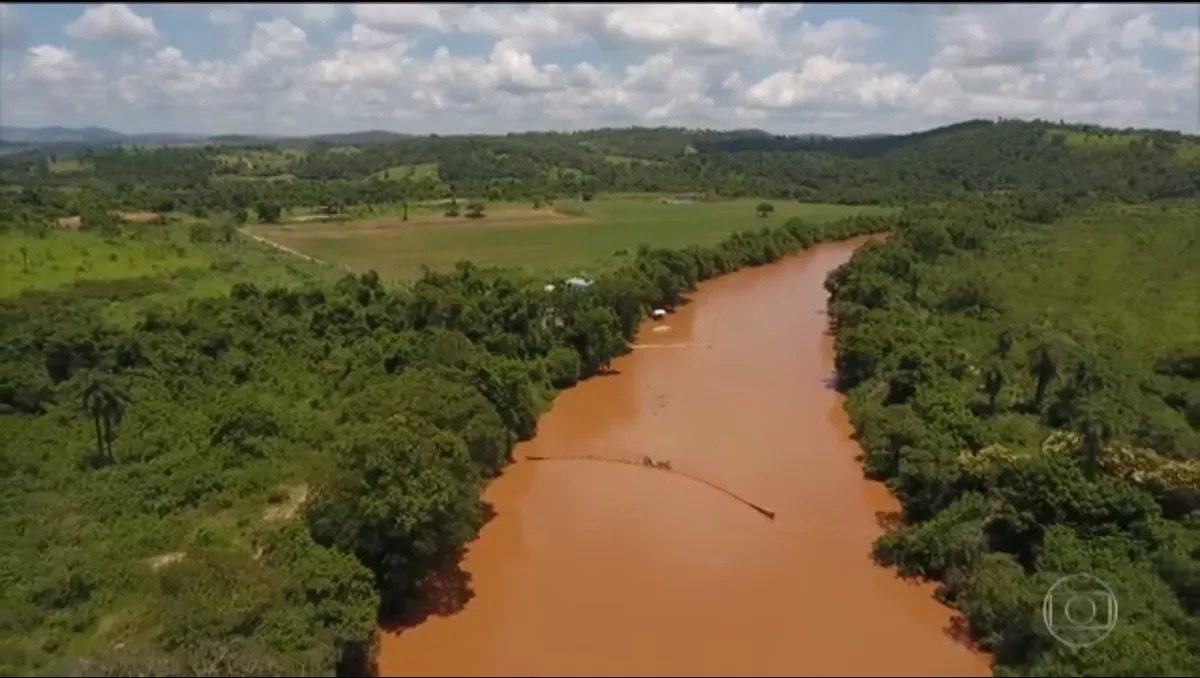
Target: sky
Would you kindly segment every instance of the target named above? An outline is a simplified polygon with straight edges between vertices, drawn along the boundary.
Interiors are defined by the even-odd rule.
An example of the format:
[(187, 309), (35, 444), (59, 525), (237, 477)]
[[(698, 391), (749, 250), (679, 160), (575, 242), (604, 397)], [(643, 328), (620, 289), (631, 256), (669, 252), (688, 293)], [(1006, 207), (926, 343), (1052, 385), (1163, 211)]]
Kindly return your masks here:
[(0, 3), (0, 125), (104, 126), (124, 132), (310, 134), (382, 129), (408, 133), (494, 133), (638, 125), (763, 129), (778, 133), (856, 134), (906, 132), (973, 118), (1032, 118), (1200, 132), (1200, 4), (1084, 5), (632, 4), (46, 4)]

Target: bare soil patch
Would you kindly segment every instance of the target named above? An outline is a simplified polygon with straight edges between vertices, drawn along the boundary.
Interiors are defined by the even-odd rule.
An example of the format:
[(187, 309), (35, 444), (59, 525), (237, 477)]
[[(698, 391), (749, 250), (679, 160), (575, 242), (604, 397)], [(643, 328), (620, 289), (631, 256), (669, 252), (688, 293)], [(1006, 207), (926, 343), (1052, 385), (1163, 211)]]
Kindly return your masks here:
[(148, 559), (150, 566), (153, 570), (157, 570), (168, 565), (181, 561), (185, 558), (186, 553), (182, 551), (165, 553)]
[(263, 519), (268, 521), (275, 520), (286, 520), (294, 517), (307, 498), (309, 489), (307, 485), (302, 484), (285, 488), (289, 497), (284, 501), (276, 505), (269, 506), (264, 510)]
[(160, 215), (155, 212), (139, 211), (137, 212), (118, 212), (119, 218), (127, 222), (134, 223), (149, 223), (158, 219)]

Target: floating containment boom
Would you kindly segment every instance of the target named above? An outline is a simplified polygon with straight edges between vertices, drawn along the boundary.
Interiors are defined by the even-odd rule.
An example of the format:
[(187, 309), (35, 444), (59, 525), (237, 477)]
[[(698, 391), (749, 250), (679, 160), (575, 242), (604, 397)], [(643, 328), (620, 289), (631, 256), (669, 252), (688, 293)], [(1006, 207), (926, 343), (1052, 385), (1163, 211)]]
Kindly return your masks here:
[(749, 507), (773, 521), (776, 515), (775, 511), (760, 505), (732, 491), (706, 480), (676, 469), (672, 468), (670, 461), (655, 461), (648, 456), (644, 456), (638, 460), (593, 456), (595, 455), (572, 455), (549, 457), (537, 455), (529, 455), (523, 458), (530, 461), (595, 461), (622, 464), (659, 470), (703, 484), (724, 494)]

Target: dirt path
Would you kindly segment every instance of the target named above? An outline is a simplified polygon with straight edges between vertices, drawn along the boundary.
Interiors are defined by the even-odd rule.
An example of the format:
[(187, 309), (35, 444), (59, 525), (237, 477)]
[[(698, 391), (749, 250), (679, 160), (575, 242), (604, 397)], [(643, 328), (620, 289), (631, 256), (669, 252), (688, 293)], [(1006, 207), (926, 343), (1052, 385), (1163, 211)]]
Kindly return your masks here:
[(339, 264), (316, 258), (291, 248), (269, 239), (253, 233), (246, 229), (239, 229), (240, 233), (258, 242), (283, 252), (309, 261), (315, 263), (341, 268), (351, 273), (356, 273), (349, 265)]

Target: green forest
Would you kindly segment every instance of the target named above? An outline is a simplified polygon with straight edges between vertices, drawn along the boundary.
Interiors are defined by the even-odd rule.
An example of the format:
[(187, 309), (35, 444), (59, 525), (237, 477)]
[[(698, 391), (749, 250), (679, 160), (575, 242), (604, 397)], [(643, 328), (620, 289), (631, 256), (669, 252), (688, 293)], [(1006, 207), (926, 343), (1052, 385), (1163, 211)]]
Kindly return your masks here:
[[(939, 595), (965, 613), (973, 636), (992, 654), (1001, 673), (1016, 675), (1189, 675), (1200, 665), (1200, 323), (1200, 206), (1193, 202), (1093, 209), (1044, 224), (996, 217), (994, 211), (960, 206), (927, 212), (886, 242), (869, 245), (827, 280), (837, 331), (837, 369), (870, 476), (884, 480), (901, 501), (906, 525), (878, 541), (875, 557), (905, 573), (942, 581)], [(1092, 573), (1108, 584), (1119, 601), (1120, 624), (1103, 642), (1074, 652), (1041, 631), (1041, 599), (1058, 578), (1078, 572)]]
[(972, 121), (910, 135), (839, 139), (773, 136), (761, 131), (722, 132), (661, 128), (606, 129), (571, 133), (530, 133), (499, 136), (430, 136), (348, 146), (317, 140), (269, 144), (166, 147), (34, 149), (0, 157), (0, 220), (35, 227), (46, 219), (115, 210), (181, 211), (200, 216), (221, 213), (274, 221), (280, 209), (306, 208), (335, 213), (353, 208), (462, 197), (493, 201), (554, 199), (606, 192), (685, 192), (721, 197), (755, 197), (821, 202), (903, 206), (993, 192), (1034, 191), (1072, 202), (1102, 196), (1129, 203), (1200, 195), (1200, 138), (1158, 130), (1115, 130), (1037, 121)]
[[(411, 607), (428, 572), (458, 555), (486, 519), (481, 487), (508, 462), (515, 442), (531, 437), (557, 391), (601, 372), (626, 349), (650, 308), (674, 308), (703, 279), (770, 262), (820, 242), (888, 231), (892, 238), (866, 247), (827, 280), (837, 335), (837, 370), (870, 476), (885, 480), (902, 502), (906, 524), (878, 541), (875, 557), (909, 575), (935, 579), (1003, 674), (1188, 674), (1200, 663), (1200, 258), (1200, 139), (1168, 132), (1106, 130), (1041, 122), (973, 122), (903, 137), (833, 140), (667, 129), (471, 137), (415, 137), (375, 144), (102, 149), (28, 151), (0, 158), (0, 237), (12, 276), (0, 292), (0, 573), (0, 673), (90, 675), (354, 675), (370, 669), (375, 625)], [(460, 264), (400, 286), (369, 271), (350, 273), (276, 252), (244, 237), (240, 225), (298, 208), (339, 210), (441, 198), (550, 199), (612, 192), (689, 193), (901, 207), (890, 213), (819, 223), (747, 215), (716, 245), (613, 252), (585, 292), (559, 286), (528, 271)], [(1117, 589), (1126, 623), (1103, 643), (1073, 654), (1040, 631), (1041, 596), (1058, 575), (1094, 571)], [(163, 223), (125, 223), (115, 211), (159, 212)], [(56, 219), (81, 216), (81, 232), (59, 233)], [(1086, 144), (1091, 135), (1121, 143)]]

